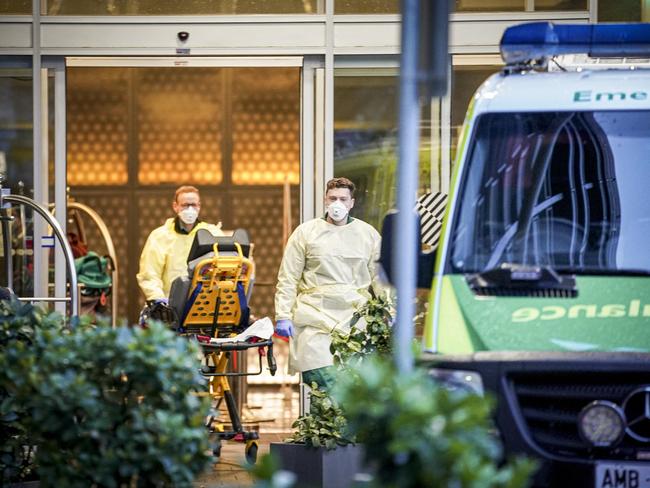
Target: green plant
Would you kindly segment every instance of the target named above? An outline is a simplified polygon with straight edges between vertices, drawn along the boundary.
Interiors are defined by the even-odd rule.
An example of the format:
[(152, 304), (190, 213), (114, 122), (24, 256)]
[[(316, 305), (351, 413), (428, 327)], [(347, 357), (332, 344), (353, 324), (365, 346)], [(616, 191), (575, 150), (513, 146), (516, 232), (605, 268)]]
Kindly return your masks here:
[(343, 333), (337, 330), (333, 331), (330, 351), (333, 356), (335, 365), (340, 368), (354, 367), (366, 356), (371, 354), (386, 355), (390, 354), (392, 345), (392, 326), (391, 305), (385, 297), (381, 296), (370, 300), (353, 315), (352, 323), (349, 333)]
[(63, 317), (57, 314), (46, 314), (41, 309), (13, 301), (0, 302), (0, 467), (0, 484), (23, 479), (35, 465), (42, 486), (98, 487), (192, 486), (192, 481), (210, 459), (208, 437), (204, 422), (208, 407), (207, 400), (194, 394), (204, 389), (204, 382), (199, 372), (198, 350), (196, 345), (178, 336), (159, 323), (152, 323), (147, 329), (123, 327), (113, 329), (103, 320), (93, 328), (86, 317), (76, 322), (73, 330), (66, 329)]
[(375, 468), (375, 486), (390, 487), (521, 487), (526, 486), (534, 466), (531, 461), (519, 458), (499, 468), (502, 453), (498, 439), (490, 433), (491, 402), (476, 395), (449, 391), (436, 385), (424, 371), (418, 370), (402, 374), (398, 373), (389, 359), (369, 358), (359, 366), (356, 374), (340, 375), (333, 394), (344, 407), (351, 431), (365, 447), (366, 462)]
[(280, 469), (280, 464), (277, 458), (270, 453), (267, 453), (260, 458), (255, 465), (246, 464), (245, 467), (255, 480), (254, 488), (292, 488), (296, 482), (296, 477), (293, 473)]
[(43, 351), (44, 344), (36, 337), (46, 331), (54, 335), (64, 334), (64, 321), (60, 314), (53, 313), (47, 314), (38, 308), (13, 299), (0, 301), (0, 486), (3, 482), (18, 481), (34, 475), (33, 456), (36, 443), (35, 435), (30, 426), (30, 414), (26, 400), (33, 392), (30, 386), (34, 378), (37, 361)]
[(96, 486), (108, 487), (135, 486), (188, 486), (209, 460), (207, 432), (203, 424), (208, 405), (196, 392), (204, 388), (197, 359), (198, 349), (194, 344), (177, 336), (160, 323), (151, 323), (147, 329), (126, 327), (112, 328), (103, 322), (94, 328), (79, 328), (66, 335), (42, 334), (43, 348), (33, 385), (36, 396), (30, 404), (33, 424), (39, 437), (37, 456), (38, 469), (43, 485), (75, 487)]
[(347, 427), (347, 421), (340, 407), (331, 398), (327, 393), (319, 389), (316, 383), (311, 383), (310, 413), (299, 417), (292, 425), (296, 430), (291, 437), (285, 440), (286, 442), (301, 443), (315, 448), (324, 447), (329, 450), (349, 444), (354, 443), (354, 438), (349, 435)]

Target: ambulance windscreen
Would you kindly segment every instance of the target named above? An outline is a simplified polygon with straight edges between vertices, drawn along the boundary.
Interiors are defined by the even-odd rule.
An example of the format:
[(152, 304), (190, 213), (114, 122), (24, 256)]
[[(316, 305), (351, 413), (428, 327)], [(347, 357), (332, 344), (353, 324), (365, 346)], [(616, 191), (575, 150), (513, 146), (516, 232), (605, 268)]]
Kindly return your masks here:
[(650, 233), (650, 111), (595, 111), (589, 112), (500, 113), (481, 115), (469, 148), (469, 157), (463, 172), (452, 229), (450, 267), (452, 272), (475, 273), (495, 268), (504, 263), (549, 266), (558, 271), (595, 274), (628, 273), (650, 273), (650, 255), (647, 237)]

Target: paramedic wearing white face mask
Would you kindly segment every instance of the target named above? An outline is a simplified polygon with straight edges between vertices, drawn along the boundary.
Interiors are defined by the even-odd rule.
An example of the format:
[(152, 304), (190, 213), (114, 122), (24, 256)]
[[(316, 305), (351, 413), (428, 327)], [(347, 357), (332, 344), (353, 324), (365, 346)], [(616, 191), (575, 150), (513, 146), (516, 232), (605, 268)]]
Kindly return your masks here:
[(304, 383), (309, 384), (314, 380), (321, 388), (330, 389), (333, 385), (333, 359), (329, 350), (332, 330), (349, 331), (352, 314), (371, 297), (369, 290), (372, 286), (375, 292), (379, 291), (376, 272), (376, 262), (379, 258), (380, 244), (380, 235), (372, 226), (348, 215), (354, 204), (354, 184), (346, 178), (335, 178), (328, 182), (325, 199), (326, 215), (301, 224), (293, 233), (287, 243), (279, 272), (275, 299), (276, 321), (276, 334), (292, 338), (290, 344), (289, 373), (301, 372)]
[(196, 232), (200, 229), (206, 229), (216, 236), (223, 235), (220, 223), (215, 225), (202, 222), (198, 219), (201, 208), (199, 190), (192, 186), (181, 186), (176, 190), (172, 207), (176, 217), (170, 218), (161, 226), (153, 230), (147, 239), (140, 258), (140, 265), (137, 280), (147, 302), (167, 302), (172, 281), (176, 278), (187, 273), (187, 257)]

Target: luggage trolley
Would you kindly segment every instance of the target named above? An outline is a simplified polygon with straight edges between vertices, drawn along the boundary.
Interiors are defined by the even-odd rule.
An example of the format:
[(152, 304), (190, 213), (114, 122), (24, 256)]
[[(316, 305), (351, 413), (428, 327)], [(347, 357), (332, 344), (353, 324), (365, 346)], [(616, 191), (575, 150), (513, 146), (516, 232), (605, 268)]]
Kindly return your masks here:
[[(118, 321), (119, 274), (117, 256), (113, 240), (106, 224), (102, 217), (91, 207), (82, 203), (68, 199), (66, 206), (68, 214), (68, 240), (72, 246), (70, 226), (74, 226), (74, 236), (84, 245), (88, 243), (86, 228), (83, 217), (87, 217), (95, 226), (104, 244), (107, 254), (99, 257), (108, 261), (107, 271), (111, 283), (107, 295), (110, 295), (110, 306), (106, 295), (98, 296), (92, 289), (84, 290), (83, 276), (78, 274), (78, 280), (81, 288), (79, 292), (80, 298), (80, 309), (83, 313), (85, 302), (91, 302), (94, 295), (96, 300), (100, 300), (102, 305), (108, 306), (110, 313), (111, 324), (113, 328), (117, 327)], [(55, 215), (55, 205), (50, 203), (49, 208), (52, 214)], [(75, 258), (84, 256), (77, 255), (74, 250)]]
[[(245, 341), (226, 340), (245, 331), (249, 326), (250, 316), (248, 302), (252, 292), (255, 268), (252, 258), (253, 247), (245, 230), (237, 229), (231, 237), (215, 237), (206, 230), (198, 230), (188, 257), (188, 277), (177, 278), (172, 284), (170, 295), (170, 305), (178, 319), (177, 329), (181, 334), (194, 336), (198, 339), (203, 355), (202, 375), (208, 379), (208, 393), (217, 411), (224, 398), (231, 422), (231, 430), (226, 430), (224, 425), (212, 416), (208, 419), (207, 426), (217, 437), (218, 441), (213, 454), (219, 459), (221, 451), (221, 440), (232, 440), (245, 443), (245, 459), (252, 464), (256, 462), (258, 447), (258, 432), (244, 430), (239, 412), (229, 384), (229, 377), (257, 375), (263, 372), (262, 357), (266, 355), (269, 370), (273, 376), (278, 369), (273, 354), (273, 344), (271, 338), (264, 340), (254, 336)], [(256, 347), (259, 351), (259, 370), (255, 372), (228, 372), (228, 366), (232, 353)]]
[[(12, 213), (11, 204), (18, 205), (21, 210), (21, 224), (25, 221), (23, 207), (31, 209), (34, 213), (39, 215), (51, 228), (55, 237), (59, 242), (66, 263), (68, 288), (69, 296), (55, 297), (17, 297), (19, 301), (30, 302), (42, 302), (46, 303), (63, 302), (69, 302), (69, 314), (71, 318), (78, 317), (80, 308), (80, 297), (77, 277), (72, 250), (58, 221), (41, 205), (32, 199), (22, 195), (9, 194), (9, 188), (2, 188), (5, 181), (4, 175), (0, 173), (0, 225), (2, 233), (2, 242), (4, 262), (4, 266), (6, 273), (6, 286), (13, 294), (13, 257), (11, 224), (15, 217)], [(26, 238), (26, 231), (22, 230), (21, 237)]]

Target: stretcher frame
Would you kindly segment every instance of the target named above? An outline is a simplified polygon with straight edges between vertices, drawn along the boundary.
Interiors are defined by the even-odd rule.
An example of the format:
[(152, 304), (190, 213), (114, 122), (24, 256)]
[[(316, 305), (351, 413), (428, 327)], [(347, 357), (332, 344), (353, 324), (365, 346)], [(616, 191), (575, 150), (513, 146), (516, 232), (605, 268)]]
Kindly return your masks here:
[[(231, 337), (248, 328), (247, 298), (256, 266), (252, 260), (244, 256), (240, 244), (235, 242), (236, 255), (220, 255), (218, 243), (213, 244), (214, 256), (199, 260), (193, 271), (188, 300), (180, 324), (179, 331), (184, 334), (196, 335), (202, 350), (204, 363), (200, 371), (208, 381), (207, 394), (214, 403), (217, 412), (224, 398), (230, 419), (232, 430), (226, 430), (224, 423), (217, 421), (214, 414), (207, 419), (206, 426), (211, 432), (217, 434), (217, 443), (212, 452), (218, 460), (221, 455), (221, 440), (232, 440), (245, 443), (245, 455), (248, 463), (254, 464), (257, 458), (259, 434), (255, 431), (244, 430), (239, 412), (229, 384), (228, 377), (258, 375), (263, 372), (262, 357), (266, 355), (269, 370), (273, 376), (278, 368), (273, 353), (273, 343), (271, 339), (248, 342), (237, 342), (229, 341), (211, 342), (212, 338), (219, 339)], [(259, 354), (259, 370), (255, 372), (228, 372), (228, 365), (233, 352), (246, 350), (257, 347)]]

